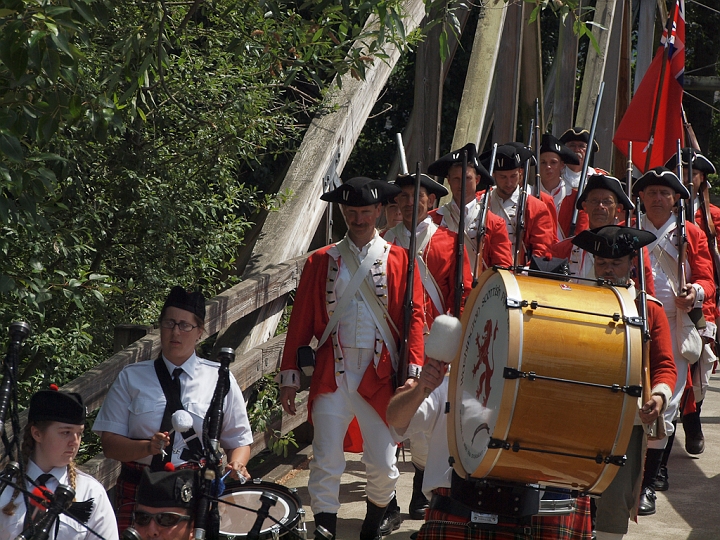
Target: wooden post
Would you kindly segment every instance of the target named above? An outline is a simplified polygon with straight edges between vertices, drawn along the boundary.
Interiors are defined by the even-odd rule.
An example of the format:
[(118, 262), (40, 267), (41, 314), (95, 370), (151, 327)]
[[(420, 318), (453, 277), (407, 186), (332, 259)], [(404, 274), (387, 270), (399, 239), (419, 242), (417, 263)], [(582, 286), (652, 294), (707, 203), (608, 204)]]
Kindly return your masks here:
[(578, 39), (573, 30), (573, 17), (568, 14), (564, 23), (560, 22), (556, 62), (558, 62), (555, 77), (555, 96), (553, 106), (553, 134), (559, 136), (573, 125), (578, 48)]
[(642, 78), (650, 65), (654, 54), (655, 26), (655, 17), (657, 5), (657, 0), (639, 0), (639, 5), (638, 26), (636, 52), (636, 65), (633, 92), (636, 91)]
[(518, 116), (518, 103), (525, 25), (523, 19), (523, 5), (510, 3), (507, 7), (507, 11), (495, 75), (494, 104), (494, 141), (500, 144), (510, 141), (515, 141)]
[[(341, 87), (330, 94), (326, 109), (331, 112), (314, 118), (304, 137), (279, 191), (293, 194), (279, 211), (269, 214), (256, 244), (250, 261), (243, 275), (247, 275), (259, 269), (305, 253), (324, 214), (326, 203), (319, 200), (326, 172), (332, 167), (341, 172), (378, 97), (401, 53), (399, 49), (387, 46), (385, 52), (388, 56), (384, 60), (376, 59), (366, 71), (365, 80), (355, 80), (350, 73), (343, 76)], [(230, 326), (215, 342), (215, 352), (221, 347), (233, 347), (240, 354), (264, 342), (273, 335), (285, 304), (285, 297), (265, 305), (255, 314)], [(425, 14), (424, 0), (411, 0), (405, 4), (404, 25), (407, 33), (417, 28)]]
[(526, 143), (529, 137), (530, 118), (534, 118), (535, 100), (539, 98), (541, 107), (540, 115), (542, 127), (541, 131), (544, 131), (544, 110), (542, 66), (542, 53), (540, 27), (540, 16), (533, 24), (528, 24), (531, 13), (535, 6), (527, 2), (523, 2), (523, 16), (524, 32), (522, 46), (522, 59), (520, 63), (521, 71), (519, 94), (519, 120), (522, 126), (522, 135), (520, 140)]
[(453, 149), (461, 147), (470, 142), (479, 143), (485, 122), (489, 96), (499, 50), (504, 22), (507, 10), (504, 0), (488, 0), (483, 8), (479, 19), (457, 119), (452, 145)]
[[(631, 64), (632, 46), (632, 0), (623, 0), (624, 8), (623, 17), (622, 42), (620, 48), (620, 64), (618, 74), (617, 88), (616, 111), (615, 115), (616, 119), (615, 126), (617, 126), (624, 115), (629, 105), (632, 94), (632, 68)], [(624, 156), (613, 147), (612, 171), (617, 171), (618, 175), (626, 166), (626, 160)]]
[[(619, 44), (619, 40), (614, 38), (619, 32), (614, 28), (613, 21), (615, 13), (616, 0), (597, 0), (593, 21), (597, 26), (592, 26), (592, 33), (598, 43), (599, 51), (589, 44), (586, 60), (578, 108), (574, 125), (588, 128), (591, 122), (596, 98), (600, 84), (605, 78), (606, 65), (608, 60), (610, 43)], [(611, 57), (611, 61), (617, 61), (617, 53)], [(614, 90), (611, 90), (612, 95), (614, 103)]]

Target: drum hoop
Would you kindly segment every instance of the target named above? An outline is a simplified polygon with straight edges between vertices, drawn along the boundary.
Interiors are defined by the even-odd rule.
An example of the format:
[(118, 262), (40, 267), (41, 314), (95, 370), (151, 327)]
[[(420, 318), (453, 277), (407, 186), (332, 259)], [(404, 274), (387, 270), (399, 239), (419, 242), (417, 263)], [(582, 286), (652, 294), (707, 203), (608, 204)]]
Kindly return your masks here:
[[(260, 531), (260, 539), (273, 538), (266, 535), (274, 529), (280, 529), (281, 537), (285, 529), (295, 529), (302, 516), (302, 505), (299, 497), (288, 488), (282, 485), (269, 482), (262, 481), (245, 484), (240, 484), (227, 489), (220, 498), (221, 500), (225, 497), (238, 493), (249, 492), (258, 492), (269, 491), (278, 496), (288, 508), (288, 515), (279, 519), (280, 524), (273, 522), (271, 526)], [(221, 530), (220, 534), (228, 537), (241, 539), (247, 537), (247, 532), (234, 532)], [(242, 510), (235, 507), (229, 507), (238, 510)]]

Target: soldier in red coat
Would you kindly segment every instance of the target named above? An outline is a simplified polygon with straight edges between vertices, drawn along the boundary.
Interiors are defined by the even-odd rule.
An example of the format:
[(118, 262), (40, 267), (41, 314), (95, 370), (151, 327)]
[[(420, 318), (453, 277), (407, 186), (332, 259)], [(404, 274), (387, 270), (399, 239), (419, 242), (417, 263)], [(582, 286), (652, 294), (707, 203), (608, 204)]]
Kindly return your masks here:
[[(583, 163), (589, 146), (590, 134), (588, 130), (584, 128), (576, 126), (567, 130), (560, 136), (559, 141), (576, 154), (579, 164), (566, 163), (562, 173), (563, 179), (571, 185), (574, 189), (578, 189)], [(606, 170), (589, 166), (587, 172), (588, 178), (592, 175), (596, 174), (601, 175), (610, 175)], [(593, 139), (592, 152), (596, 154), (600, 149), (596, 139)]]
[[(515, 245), (517, 222), (517, 207), (520, 197), (523, 160), (516, 147), (509, 145), (503, 145), (498, 147), (493, 175), (496, 185), (490, 196), (490, 211), (504, 220), (511, 245)], [(557, 242), (556, 230), (552, 216), (546, 205), (535, 197), (528, 195), (525, 213), (525, 228), (523, 232), (522, 249), (519, 260), (520, 265), (528, 264), (532, 255), (544, 257), (548, 254), (550, 246)]]
[[(623, 212), (628, 209), (634, 209), (634, 205), (626, 195), (619, 180), (613, 177), (604, 175), (593, 175), (588, 177), (586, 187), (576, 202), (578, 209), (584, 210), (588, 217), (590, 230), (609, 225), (615, 225), (618, 212)], [(593, 254), (572, 243), (573, 237), (562, 241), (551, 247), (551, 253), (553, 257), (569, 260), (570, 275), (591, 279), (595, 277)], [(649, 294), (654, 295), (654, 284), (648, 251), (643, 248), (643, 253), (645, 260), (645, 277), (646, 289)], [(638, 268), (636, 263), (633, 268)]]
[[(452, 200), (436, 210), (431, 211), (429, 215), (434, 222), (442, 227), (446, 227), (451, 231), (457, 233), (458, 229), (462, 178), (462, 151), (466, 150), (468, 154), (468, 165), (466, 174), (465, 219), (465, 230), (464, 243), (474, 272), (474, 264), (477, 252), (477, 232), (481, 226), (479, 220), (482, 213), (482, 195), (477, 192), (493, 185), (494, 181), (485, 168), (477, 159), (476, 148), (472, 142), (464, 147), (442, 157), (428, 167), (428, 174), (447, 179), (452, 193)], [(486, 236), (483, 249), (482, 258), (483, 269), (496, 265), (506, 267), (513, 264), (511, 245), (503, 222), (488, 211), (486, 227)]]
[[(716, 233), (720, 224), (720, 208), (709, 202), (709, 185), (706, 175), (717, 173), (714, 165), (703, 155), (691, 148), (683, 148), (682, 153), (683, 177), (684, 185), (688, 185), (689, 166), (692, 162), (692, 184), (695, 197), (692, 207), (696, 209), (694, 222), (702, 229), (706, 236), (713, 263), (716, 291), (719, 284), (717, 263), (720, 259), (717, 255), (717, 244)], [(709, 378), (716, 360), (715, 352), (712, 348), (717, 337), (706, 327), (703, 338), (707, 344), (699, 361), (691, 367), (692, 377), (688, 381), (683, 399), (682, 420), (685, 436), (685, 447), (687, 452), (694, 455), (700, 454), (704, 451), (705, 443), (700, 417), (702, 404), (709, 382)], [(666, 471), (662, 466), (656, 484), (656, 489), (668, 489)], [(664, 166), (672, 171), (677, 168), (677, 156), (673, 156)], [(662, 459), (666, 467), (669, 452), (666, 446), (666, 455)], [(718, 313), (717, 304), (712, 322), (717, 319)], [(716, 330), (714, 323), (710, 328)]]
[[(396, 445), (385, 422), (386, 407), (394, 391), (393, 377), (398, 365), (398, 345), (403, 337), (403, 303), (405, 296), (408, 262), (406, 251), (383, 240), (374, 228), (382, 209), (380, 202), (385, 197), (396, 195), (400, 190), (388, 183), (360, 177), (352, 179), (321, 197), (325, 201), (339, 203), (349, 231), (342, 241), (319, 250), (308, 258), (298, 287), (290, 320), (279, 376), (281, 404), (287, 413), (295, 414), (295, 399), (301, 368), (297, 360), (298, 349), (309, 345), (313, 337), (318, 339), (308, 405), (309, 412), (315, 428), (308, 489), (316, 522), (335, 536), (341, 476), (345, 467), (343, 447), (344, 437), (350, 423), (356, 418), (363, 436), (363, 459), (367, 473), (367, 513), (360, 532), (360, 540), (381, 539), (379, 529), (388, 503), (392, 500), (399, 473), (396, 466)], [(416, 269), (413, 287), (414, 306), (408, 335), (409, 353), (408, 377), (417, 377), (424, 359), (422, 292), (419, 273)]]
[[(689, 365), (698, 361), (703, 352), (704, 346), (701, 334), (709, 331), (714, 334), (715, 292), (712, 265), (705, 235), (699, 227), (689, 221), (685, 222), (687, 256), (682, 268), (682, 274), (678, 276), (679, 240), (678, 219), (673, 211), (679, 200), (689, 198), (689, 192), (674, 173), (663, 167), (658, 167), (648, 171), (634, 184), (633, 191), (638, 192), (646, 213), (642, 219), (642, 228), (656, 235), (657, 240), (648, 246), (655, 284), (656, 295), (662, 303), (669, 321), (678, 375), (672, 398), (664, 416), (668, 438), (674, 434), (676, 417), (687, 380)], [(654, 483), (663, 462), (663, 451), (671, 441), (667, 439), (649, 441), (643, 485), (644, 490), (639, 510), (639, 515), (649, 515), (655, 513), (655, 494)], [(705, 319), (705, 328), (695, 328), (702, 326), (700, 317), (689, 317), (701, 311)]]
[[(579, 161), (575, 153), (550, 134), (544, 134), (540, 148), (540, 166), (541, 192), (547, 193), (552, 197), (557, 214), (558, 222), (557, 236), (560, 241), (569, 236), (573, 212), (575, 208), (577, 197), (577, 190), (561, 176), (565, 164), (579, 165)], [(588, 227), (586, 212), (581, 210), (578, 215), (574, 235)]]
[[(642, 424), (652, 424), (659, 420), (663, 422), (662, 415), (670, 402), (677, 375), (668, 320), (659, 301), (653, 298), (647, 298), (647, 324), (650, 336), (650, 398), (643, 404), (639, 398), (634, 428), (626, 453), (627, 462), (618, 471), (612, 482), (597, 501), (596, 540), (621, 540), (628, 529), (628, 520), (636, 514), (639, 500), (642, 471), (642, 463), (645, 434)], [(619, 285), (632, 284), (631, 277), (633, 262), (638, 250), (656, 240), (655, 235), (641, 230), (610, 225), (597, 229), (583, 231), (572, 239), (574, 243), (595, 256), (595, 276), (605, 278)], [(638, 298), (636, 302), (640, 311), (642, 298)]]
[[(428, 332), (436, 317), (453, 310), (457, 276), (456, 264), (457, 234), (444, 227), (438, 226), (427, 213), (434, 205), (435, 201), (448, 193), (446, 188), (426, 175), (421, 175), (416, 234), (417, 264), (420, 272), (423, 290), (425, 318)], [(414, 193), (415, 175), (400, 175), (394, 183), (402, 189), (402, 193), (396, 196), (404, 221), (384, 233), (385, 240), (408, 250), (414, 209)], [(413, 481), (413, 490), (408, 512), (411, 519), (423, 519), (429, 502), (422, 491), (422, 487), (428, 451), (428, 437), (419, 436), (411, 439), (412, 463), (415, 470)], [(402, 522), (399, 507), (394, 499), (388, 507), (381, 531), (385, 535), (398, 528)], [(472, 274), (466, 250), (463, 247), (463, 305), (472, 287)]]

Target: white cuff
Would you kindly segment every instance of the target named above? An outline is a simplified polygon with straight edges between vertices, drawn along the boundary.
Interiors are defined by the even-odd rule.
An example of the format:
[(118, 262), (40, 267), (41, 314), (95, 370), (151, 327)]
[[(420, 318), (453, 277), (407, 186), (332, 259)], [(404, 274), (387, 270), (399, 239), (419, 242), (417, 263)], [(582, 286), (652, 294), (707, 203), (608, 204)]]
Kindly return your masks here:
[(672, 397), (672, 390), (668, 385), (664, 383), (656, 384), (652, 389), (651, 394), (661, 396), (663, 400), (662, 408), (660, 414), (663, 414), (667, 408), (669, 402)]
[(717, 325), (712, 322), (706, 321), (706, 327), (698, 330), (701, 336), (707, 338), (711, 341), (714, 341), (716, 336), (717, 330)]
[(275, 376), (274, 380), (278, 383), (280, 387), (292, 387), (296, 389), (296, 390), (300, 388), (300, 370), (285, 370), (281, 371)]
[(696, 299), (695, 303), (693, 307), (697, 308), (701, 308), (705, 298), (705, 294), (704, 290), (702, 286), (696, 283), (691, 283), (692, 287), (696, 290)]

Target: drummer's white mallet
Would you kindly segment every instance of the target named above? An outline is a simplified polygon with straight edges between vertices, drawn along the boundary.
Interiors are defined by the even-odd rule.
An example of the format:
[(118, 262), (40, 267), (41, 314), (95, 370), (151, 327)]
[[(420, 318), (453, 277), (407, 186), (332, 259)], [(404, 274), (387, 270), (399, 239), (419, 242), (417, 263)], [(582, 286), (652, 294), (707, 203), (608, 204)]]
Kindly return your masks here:
[(425, 354), (429, 357), (447, 363), (451, 363), (454, 359), (459, 348), (462, 337), (462, 326), (460, 320), (449, 315), (440, 315), (434, 321), (429, 334), (425, 339)]
[[(448, 364), (452, 362), (457, 354), (462, 336), (462, 326), (458, 318), (447, 315), (440, 315), (434, 321), (429, 334), (425, 339), (425, 355)], [(431, 392), (427, 387), (424, 392), (426, 398)]]
[[(174, 430), (169, 433), (169, 437), (173, 437), (175, 432), (183, 433), (189, 430), (193, 427), (193, 419), (190, 413), (183, 409), (179, 409), (172, 414), (171, 421)], [(167, 455), (163, 447), (162, 452), (163, 458)]]

